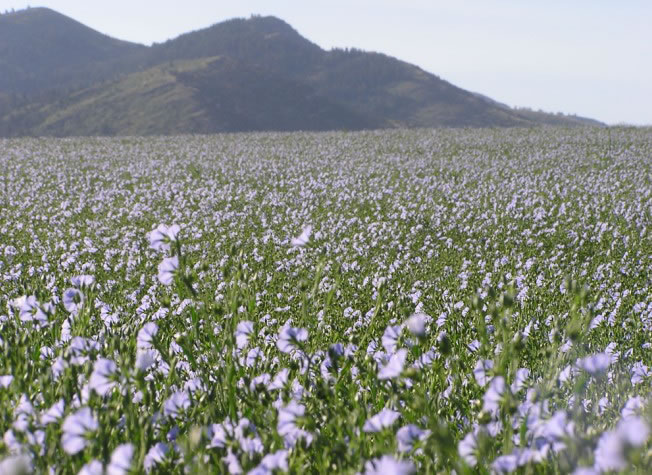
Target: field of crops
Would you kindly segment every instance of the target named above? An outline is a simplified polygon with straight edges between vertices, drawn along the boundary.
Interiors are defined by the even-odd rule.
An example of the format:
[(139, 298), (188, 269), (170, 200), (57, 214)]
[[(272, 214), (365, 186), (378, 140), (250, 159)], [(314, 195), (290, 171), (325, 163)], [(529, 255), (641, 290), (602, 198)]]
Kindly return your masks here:
[(0, 473), (254, 473), (555, 473), (652, 472), (652, 379), (652, 131), (643, 129), (515, 130), (254, 134), (201, 137), (0, 141)]

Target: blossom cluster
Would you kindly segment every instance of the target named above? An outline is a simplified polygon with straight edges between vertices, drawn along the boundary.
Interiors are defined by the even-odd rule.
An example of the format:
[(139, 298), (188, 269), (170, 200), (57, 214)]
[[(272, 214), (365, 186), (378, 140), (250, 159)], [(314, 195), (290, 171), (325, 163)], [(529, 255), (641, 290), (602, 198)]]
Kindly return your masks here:
[(648, 129), (536, 130), (463, 130), (298, 134), (253, 134), (204, 137), (41, 140), (25, 139), (0, 142), (0, 431), (0, 473), (314, 473), (406, 474), (411, 473), (644, 473), (652, 471), (652, 303), (650, 219), (652, 135)]

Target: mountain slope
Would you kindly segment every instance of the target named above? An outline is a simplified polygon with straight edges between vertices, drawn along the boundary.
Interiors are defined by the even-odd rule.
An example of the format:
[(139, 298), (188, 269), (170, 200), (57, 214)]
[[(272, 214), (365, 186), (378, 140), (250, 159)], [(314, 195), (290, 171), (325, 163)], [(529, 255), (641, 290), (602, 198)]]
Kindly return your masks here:
[(586, 124), (577, 118), (543, 113), (520, 113), (490, 99), (461, 89), (415, 66), (385, 55), (357, 50), (341, 50), (325, 51), (303, 37), (287, 23), (275, 17), (254, 16), (248, 19), (233, 19), (184, 35), (152, 48), (147, 60), (153, 65), (172, 60), (198, 58), (213, 54), (228, 55), (248, 64), (289, 77), (312, 86), (319, 94), (349, 107), (368, 117), (382, 117), (385, 124), (403, 127), (470, 126), (535, 126), (540, 124), (573, 126)]
[(248, 19), (234, 19), (149, 47), (112, 39), (51, 10), (38, 8), (0, 17), (0, 135), (116, 135), (163, 134), (258, 130), (316, 130), (400, 127), (464, 127), (553, 125), (572, 126), (594, 124), (587, 119), (510, 108), (482, 95), (463, 90), (415, 66), (385, 55), (354, 50), (323, 50), (303, 37), (288, 24), (276, 18), (255, 16)]
[(534, 125), (536, 121), (508, 113), (416, 67), (385, 55), (354, 50), (326, 52), (301, 36), (285, 22), (273, 17), (253, 17), (247, 20), (241, 19), (230, 20), (199, 31), (184, 35), (153, 48), (149, 58), (153, 63), (181, 59), (198, 58), (211, 54), (228, 55), (246, 63), (309, 84), (322, 95), (347, 106), (369, 117), (382, 117), (387, 124), (408, 127), (457, 126), (480, 126), (490, 124), (501, 126)]
[(22, 130), (29, 130), (31, 135), (61, 136), (78, 135), (152, 135), (274, 130), (319, 130), (377, 128), (386, 125), (376, 120), (362, 116), (343, 106), (318, 95), (306, 85), (263, 71), (246, 66), (228, 57), (216, 57), (181, 61), (154, 67), (142, 72), (134, 73), (110, 83), (79, 90), (58, 100), (35, 103), (16, 109), (0, 120), (0, 135), (8, 136), (21, 135)]
[(137, 55), (147, 50), (144, 46), (118, 40), (102, 34), (50, 9), (44, 8), (33, 8), (0, 16), (0, 91), (7, 93), (34, 93), (54, 87), (59, 88), (69, 88), (87, 82), (105, 79), (113, 75), (125, 64), (138, 62)]
[(382, 54), (357, 51), (333, 51), (328, 54), (324, 63), (307, 81), (322, 94), (348, 104), (369, 115), (379, 115), (400, 126), (413, 127), (450, 126), (454, 127), (491, 125), (500, 126), (533, 125), (533, 121), (515, 116), (511, 111), (507, 111), (486, 102), (463, 90), (424, 71), (417, 67)]
[(228, 56), (255, 67), (292, 77), (300, 76), (317, 67), (324, 59), (326, 52), (303, 37), (287, 23), (275, 17), (254, 16), (248, 19), (234, 19), (222, 22), (204, 29), (182, 35), (165, 43), (153, 45), (147, 57), (148, 64), (160, 64), (169, 60), (192, 59), (221, 55)]

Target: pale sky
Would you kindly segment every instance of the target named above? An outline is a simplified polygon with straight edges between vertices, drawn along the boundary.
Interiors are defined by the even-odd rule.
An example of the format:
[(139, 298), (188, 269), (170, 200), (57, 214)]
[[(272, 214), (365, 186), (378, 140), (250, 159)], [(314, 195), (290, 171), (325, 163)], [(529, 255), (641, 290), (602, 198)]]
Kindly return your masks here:
[(148, 44), (158, 42), (235, 17), (247, 17), (253, 14), (274, 15), (286, 21), (305, 37), (324, 48), (352, 47), (381, 52), (415, 64), (462, 88), (481, 93), (512, 106), (526, 106), (551, 112), (575, 113), (609, 123), (652, 124), (652, 0), (272, 0), (104, 0), (0, 0), (0, 10), (45, 6), (71, 17), (99, 31), (121, 39)]

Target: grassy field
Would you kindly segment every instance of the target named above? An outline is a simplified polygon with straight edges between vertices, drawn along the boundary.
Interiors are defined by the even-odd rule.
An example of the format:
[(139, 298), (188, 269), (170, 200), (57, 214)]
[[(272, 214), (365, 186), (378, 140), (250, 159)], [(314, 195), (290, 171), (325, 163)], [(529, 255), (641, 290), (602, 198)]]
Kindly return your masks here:
[(551, 473), (651, 472), (652, 294), (652, 131), (643, 129), (516, 129), (302, 134), (252, 134), (197, 137), (0, 141), (0, 473), (255, 473)]

